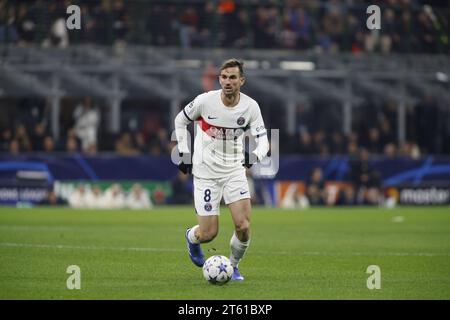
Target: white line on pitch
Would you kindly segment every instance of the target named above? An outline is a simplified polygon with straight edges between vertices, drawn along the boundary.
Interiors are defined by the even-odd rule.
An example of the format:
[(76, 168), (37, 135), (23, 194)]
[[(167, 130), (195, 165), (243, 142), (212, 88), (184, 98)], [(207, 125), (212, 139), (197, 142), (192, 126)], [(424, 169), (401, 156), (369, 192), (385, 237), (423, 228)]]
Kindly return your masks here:
[(9, 247), (20, 247), (39, 248), (62, 249), (68, 249), (91, 250), (102, 250), (125, 251), (137, 251), (160, 252), (180, 252), (185, 251), (181, 249), (165, 248), (150, 248), (128, 247), (112, 247), (90, 246), (74, 246), (70, 245), (50, 244), (35, 244), (13, 243), (0, 243), (0, 246)]
[[(307, 256), (422, 256), (427, 257), (446, 256), (450, 256), (450, 253), (431, 253), (417, 252), (413, 253), (403, 252), (370, 252), (365, 253), (359, 252), (315, 252), (283, 251), (264, 251), (266, 252), (253, 251), (253, 254), (285, 255), (300, 256), (304, 255)], [(184, 249), (166, 248), (135, 247), (113, 247), (91, 246), (78, 246), (55, 244), (36, 244), (14, 243), (0, 243), (0, 246), (5, 247), (19, 247), (38, 248), (61, 249), (93, 250), (129, 251), (148, 252), (184, 252)]]

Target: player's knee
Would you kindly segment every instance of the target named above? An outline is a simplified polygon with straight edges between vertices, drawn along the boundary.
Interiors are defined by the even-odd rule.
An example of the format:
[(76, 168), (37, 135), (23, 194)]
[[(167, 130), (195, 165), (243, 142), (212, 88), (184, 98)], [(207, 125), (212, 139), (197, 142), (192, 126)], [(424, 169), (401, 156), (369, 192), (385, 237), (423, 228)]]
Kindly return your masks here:
[(250, 228), (250, 224), (249, 220), (245, 219), (243, 219), (236, 222), (235, 227), (236, 232), (244, 234), (246, 234), (248, 233)]

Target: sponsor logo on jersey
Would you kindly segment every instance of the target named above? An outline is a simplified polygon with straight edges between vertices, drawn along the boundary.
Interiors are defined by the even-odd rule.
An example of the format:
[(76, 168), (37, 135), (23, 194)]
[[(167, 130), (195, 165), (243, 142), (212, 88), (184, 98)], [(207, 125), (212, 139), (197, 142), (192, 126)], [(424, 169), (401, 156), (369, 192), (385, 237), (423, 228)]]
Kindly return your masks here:
[(228, 128), (216, 126), (214, 126), (208, 123), (202, 118), (199, 119), (201, 129), (208, 135), (216, 139), (227, 140), (232, 139), (236, 139), (241, 136), (245, 132), (245, 128)]

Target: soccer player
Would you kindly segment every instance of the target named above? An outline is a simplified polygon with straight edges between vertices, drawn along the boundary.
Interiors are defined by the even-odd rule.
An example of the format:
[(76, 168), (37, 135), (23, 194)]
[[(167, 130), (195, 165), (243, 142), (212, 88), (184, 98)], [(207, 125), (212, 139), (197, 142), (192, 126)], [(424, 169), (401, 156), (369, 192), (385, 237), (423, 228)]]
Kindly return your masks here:
[[(179, 169), (186, 174), (192, 173), (194, 178), (194, 201), (198, 224), (186, 230), (185, 236), (191, 260), (197, 267), (203, 267), (204, 257), (200, 244), (212, 241), (218, 233), (218, 217), (220, 213), (220, 204), (222, 197), (230, 210), (235, 229), (230, 241), (231, 252), (230, 260), (234, 270), (232, 279), (240, 281), (244, 280), (238, 269), (238, 265), (245, 253), (250, 243), (250, 225), (251, 205), (249, 187), (246, 176), (245, 169), (250, 168), (255, 161), (261, 161), (267, 154), (269, 146), (264, 123), (258, 103), (240, 91), (245, 82), (242, 62), (236, 59), (231, 59), (224, 62), (220, 69), (219, 82), (222, 89), (207, 92), (199, 95), (182, 110), (175, 118), (175, 128), (178, 145), (178, 150), (182, 159), (178, 165)], [(188, 145), (187, 126), (191, 121), (196, 121), (196, 131), (192, 161)], [(251, 153), (245, 151), (243, 140), (244, 134), (248, 129), (255, 138), (257, 146)]]

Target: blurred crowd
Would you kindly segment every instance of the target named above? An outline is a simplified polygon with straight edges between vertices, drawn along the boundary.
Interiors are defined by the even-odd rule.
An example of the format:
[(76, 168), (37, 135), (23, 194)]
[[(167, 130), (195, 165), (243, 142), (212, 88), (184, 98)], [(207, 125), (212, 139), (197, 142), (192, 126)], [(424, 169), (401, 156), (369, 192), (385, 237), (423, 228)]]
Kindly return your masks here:
[(446, 125), (448, 117), (445, 112), (441, 113), (435, 101), (431, 97), (427, 97), (414, 106), (408, 108), (406, 118), (405, 141), (400, 143), (398, 133), (399, 132), (397, 102), (389, 101), (379, 108), (369, 105), (356, 108), (353, 114), (352, 131), (346, 134), (335, 124), (340, 123), (339, 119), (333, 119), (331, 110), (313, 106), (299, 105), (297, 109), (297, 130), (294, 136), (284, 135), (284, 141), (281, 145), (281, 153), (330, 155), (346, 154), (350, 156), (357, 156), (362, 147), (367, 149), (370, 154), (383, 155), (388, 158), (403, 157), (418, 158), (425, 154), (448, 153), (450, 150), (445, 145), (444, 139), (448, 134)]
[[(5, 41), (22, 45), (37, 43), (46, 46), (67, 46), (73, 43), (90, 43), (110, 45), (132, 43), (159, 46), (258, 48), (314, 49), (321, 52), (395, 52), (438, 53), (449, 52), (448, 30), (446, 26), (448, 15), (443, 9), (450, 7), (447, 0), (433, 1), (433, 7), (423, 5), (430, 1), (414, 0), (332, 0), (328, 1), (312, 0), (260, 1), (252, 0), (148, 1), (100, 0), (16, 1), (0, 0), (0, 43)], [(66, 8), (74, 3), (81, 7), (81, 29), (71, 33), (65, 28)], [(368, 30), (366, 26), (367, 6), (377, 4), (382, 8), (382, 32)]]
[(290, 185), (288, 189), (282, 197), (280, 207), (285, 208), (307, 208), (311, 206), (347, 206), (358, 205), (381, 206), (396, 206), (398, 199), (385, 192), (382, 184), (381, 173), (371, 165), (369, 160), (370, 154), (366, 148), (361, 148), (357, 155), (349, 160), (349, 169), (344, 179), (340, 181), (327, 180), (322, 167), (318, 166), (314, 167), (310, 172), (308, 178), (301, 182)]
[(56, 195), (54, 191), (50, 192), (47, 199), (44, 204), (50, 205), (67, 204), (72, 208), (79, 209), (150, 209), (153, 207), (153, 203), (147, 190), (143, 188), (140, 184), (137, 183), (132, 186), (128, 192), (124, 191), (120, 184), (115, 184), (112, 185), (104, 191), (98, 186), (94, 185), (80, 184), (65, 196)]
[(56, 139), (52, 133), (50, 120), (51, 116), (48, 107), (40, 105), (34, 100), (26, 100), (23, 104), (16, 101), (12, 103), (7, 102), (8, 107), (0, 111), (0, 153), (8, 153), (14, 155), (32, 152), (50, 152), (82, 153), (88, 155), (94, 155), (100, 152), (113, 152), (119, 155), (128, 156), (133, 156), (141, 154), (162, 155), (169, 155), (175, 143), (170, 140), (168, 126), (159, 121), (157, 117), (149, 116), (141, 126), (133, 129), (128, 127), (116, 134), (107, 134), (101, 125), (102, 115), (101, 108), (88, 96), (75, 103), (75, 108), (68, 108), (68, 120), (61, 123), (60, 133)]
[[(441, 112), (431, 97), (407, 109), (405, 141), (401, 144), (398, 134), (398, 115), (396, 102), (389, 102), (378, 109), (371, 105), (355, 109), (351, 131), (347, 134), (342, 131), (341, 119), (333, 118), (329, 109), (339, 109), (334, 106), (328, 108), (312, 105), (307, 106), (300, 103), (297, 108), (297, 125), (295, 134), (289, 135), (286, 130), (285, 118), (282, 114), (271, 116), (272, 112), (279, 112), (278, 108), (270, 108), (263, 112), (268, 128), (280, 129), (280, 150), (281, 154), (319, 155), (323, 156), (343, 154), (356, 157), (361, 148), (367, 149), (370, 154), (383, 155), (389, 158), (402, 157), (417, 158), (429, 154), (450, 154), (450, 147), (445, 143), (449, 133), (447, 124), (448, 113)], [(112, 152), (124, 156), (147, 155), (170, 155), (176, 143), (171, 140), (170, 123), (165, 121), (158, 112), (140, 113), (131, 107), (126, 109), (127, 113), (133, 115), (133, 121), (124, 121), (120, 132), (116, 134), (108, 133), (104, 120), (107, 116), (97, 104), (89, 97), (72, 102), (73, 108), (67, 108), (67, 120), (60, 123), (59, 135), (55, 138), (50, 121), (51, 116), (45, 106), (38, 106), (34, 100), (24, 103), (15, 102), (8, 104), (11, 108), (5, 108), (0, 111), (0, 153), (18, 154), (30, 152), (54, 152), (81, 153), (91, 155), (101, 152)], [(10, 109), (11, 113), (5, 112)]]

